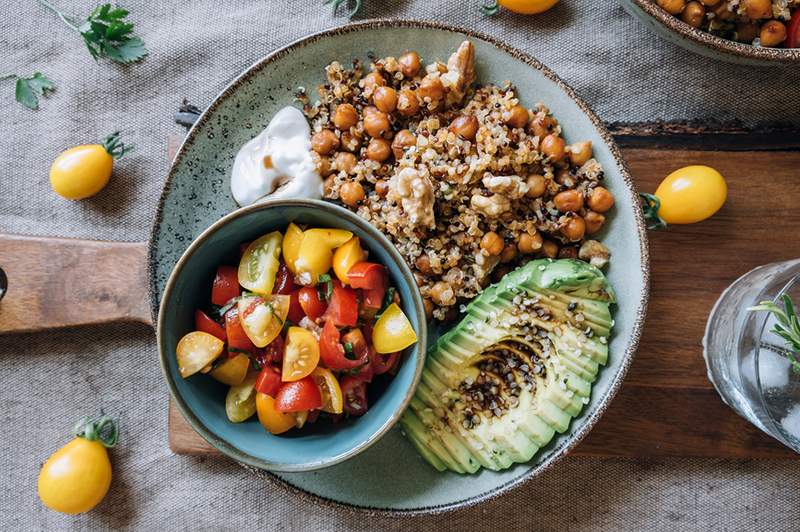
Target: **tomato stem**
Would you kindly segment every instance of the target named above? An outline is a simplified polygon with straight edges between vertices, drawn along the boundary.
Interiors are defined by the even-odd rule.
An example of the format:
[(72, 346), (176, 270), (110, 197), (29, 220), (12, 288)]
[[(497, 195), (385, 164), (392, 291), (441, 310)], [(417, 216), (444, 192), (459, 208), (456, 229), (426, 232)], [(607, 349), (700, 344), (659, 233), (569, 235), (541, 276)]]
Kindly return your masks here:
[[(343, 4), (347, 4), (348, 0), (325, 0), (322, 4), (328, 5), (332, 5), (334, 12)], [(354, 7), (350, 10), (349, 15), (350, 18), (357, 14), (360, 9), (361, 9), (363, 0), (354, 0)]]
[(658, 214), (660, 207), (660, 199), (653, 194), (639, 192), (639, 196), (643, 201), (642, 207), (645, 219), (648, 223), (647, 228), (651, 230), (658, 230), (667, 228), (667, 224)]
[(499, 11), (500, 7), (497, 0), (490, 0), (481, 5), (481, 10), (484, 15), (490, 16), (494, 15)]
[(120, 138), (120, 132), (117, 131), (105, 138), (102, 142), (104, 148), (116, 161), (135, 148), (133, 145), (125, 145)]
[(105, 448), (114, 448), (118, 442), (119, 432), (118, 422), (115, 422), (110, 416), (106, 415), (101, 411), (101, 415), (97, 420), (93, 420), (91, 417), (87, 416), (78, 421), (73, 430), (75, 436), (84, 438), (91, 441), (99, 441)]

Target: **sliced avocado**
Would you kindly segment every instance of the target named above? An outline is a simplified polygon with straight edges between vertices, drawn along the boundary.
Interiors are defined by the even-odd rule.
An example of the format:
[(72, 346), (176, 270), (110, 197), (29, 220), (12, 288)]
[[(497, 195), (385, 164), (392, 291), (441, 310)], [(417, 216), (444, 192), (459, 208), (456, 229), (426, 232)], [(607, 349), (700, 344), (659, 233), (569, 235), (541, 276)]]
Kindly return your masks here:
[(578, 415), (591, 395), (591, 386), (608, 357), (608, 339), (613, 323), (609, 306), (615, 301), (614, 293), (601, 271), (579, 260), (533, 260), (505, 276), (500, 282), (487, 288), (467, 306), (467, 312), (461, 322), (443, 335), (428, 352), (422, 379), (408, 410), (400, 417), (404, 432), (427, 461), (438, 470), (448, 469), (460, 473), (473, 473), (482, 467), (494, 470), (506, 469), (515, 463), (527, 462), (558, 433), (567, 431), (572, 418)]

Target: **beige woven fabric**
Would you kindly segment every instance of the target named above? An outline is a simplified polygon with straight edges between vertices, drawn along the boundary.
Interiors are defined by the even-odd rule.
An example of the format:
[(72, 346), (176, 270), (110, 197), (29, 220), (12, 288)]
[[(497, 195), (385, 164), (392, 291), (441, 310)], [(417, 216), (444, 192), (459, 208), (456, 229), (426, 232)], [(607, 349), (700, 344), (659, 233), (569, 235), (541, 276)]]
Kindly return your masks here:
[[(0, 338), (2, 425), (0, 432), (0, 530), (121, 529), (164, 530), (425, 530), (798, 530), (800, 507), (800, 462), (684, 460), (656, 461), (569, 459), (545, 475), (498, 500), (468, 510), (442, 516), (414, 519), (377, 519), (305, 504), (222, 459), (200, 459), (170, 455), (166, 439), (167, 390), (162, 382), (152, 330), (140, 325), (120, 325)], [(76, 35), (34, 1), (0, 0), (0, 74), (45, 72), (59, 87), (34, 113), (13, 102), (13, 83), (0, 81), (0, 232), (136, 241), (145, 240), (167, 168), (165, 137), (180, 130), (171, 117), (183, 97), (202, 107), (235, 75), (266, 53), (309, 32), (345, 22), (315, 0), (125, 2), (152, 54), (144, 63), (128, 67), (92, 61)], [(611, 1), (562, 0), (555, 10), (537, 19), (503, 15), (487, 20), (476, 11), (477, 1), (365, 0), (364, 16), (430, 18), (479, 29), (532, 53), (563, 75), (606, 121), (693, 120), (800, 123), (800, 73), (786, 69), (763, 71), (710, 63), (657, 40)], [(85, 516), (65, 517), (45, 510), (36, 500), (36, 475), (43, 460), (65, 441), (73, 420), (100, 407), (122, 416), (122, 443), (113, 453), (115, 478), (110, 495), (96, 510)], [(118, 128), (139, 148), (123, 160), (105, 192), (80, 204), (63, 201), (51, 194), (46, 177), (52, 156), (67, 146), (99, 138)], [(88, 13), (92, 2), (59, 2), (76, 13)]]

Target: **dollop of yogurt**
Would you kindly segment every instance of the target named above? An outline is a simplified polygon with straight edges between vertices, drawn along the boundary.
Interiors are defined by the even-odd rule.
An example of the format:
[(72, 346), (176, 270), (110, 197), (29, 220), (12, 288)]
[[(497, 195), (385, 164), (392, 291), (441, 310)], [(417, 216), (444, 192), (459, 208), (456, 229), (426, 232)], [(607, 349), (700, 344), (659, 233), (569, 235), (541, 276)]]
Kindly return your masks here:
[(244, 206), (268, 199), (314, 198), (321, 199), (323, 191), (323, 183), (312, 156), (310, 127), (303, 113), (295, 107), (287, 106), (278, 111), (268, 125), (261, 133), (242, 147), (235, 158), (231, 176), (231, 192), (237, 204)]

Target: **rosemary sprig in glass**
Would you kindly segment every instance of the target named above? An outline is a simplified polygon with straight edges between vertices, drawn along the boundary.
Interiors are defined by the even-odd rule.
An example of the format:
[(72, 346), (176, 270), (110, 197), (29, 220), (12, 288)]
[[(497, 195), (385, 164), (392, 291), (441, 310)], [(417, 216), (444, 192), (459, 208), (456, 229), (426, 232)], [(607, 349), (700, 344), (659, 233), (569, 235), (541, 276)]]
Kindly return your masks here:
[(772, 301), (762, 301), (757, 306), (749, 307), (747, 311), (765, 311), (774, 315), (777, 321), (771, 331), (785, 340), (787, 349), (784, 352), (789, 360), (795, 373), (800, 374), (800, 361), (798, 361), (798, 353), (800, 353), (800, 321), (798, 318), (795, 307), (788, 295), (784, 294), (781, 299), (784, 308), (782, 308)]

